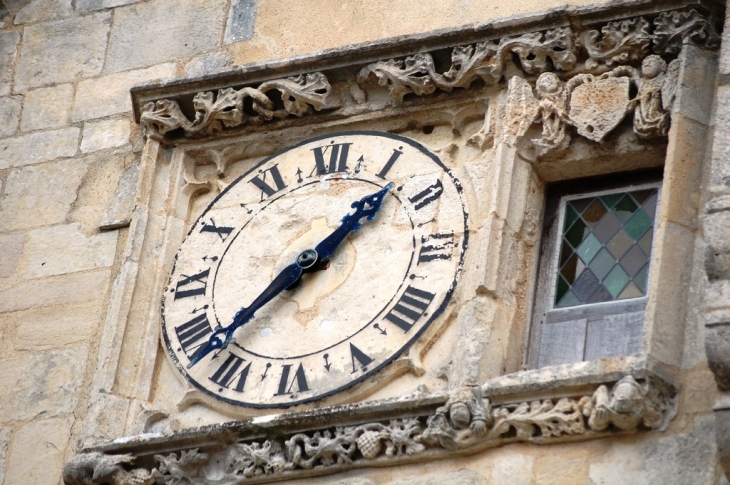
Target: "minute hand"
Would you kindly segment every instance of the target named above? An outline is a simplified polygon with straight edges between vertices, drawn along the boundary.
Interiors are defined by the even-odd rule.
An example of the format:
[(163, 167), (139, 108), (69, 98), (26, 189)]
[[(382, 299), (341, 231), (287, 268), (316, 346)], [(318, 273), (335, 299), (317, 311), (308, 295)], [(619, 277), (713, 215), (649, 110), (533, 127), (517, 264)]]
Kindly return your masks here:
[(370, 222), (374, 219), (380, 208), (383, 200), (388, 191), (395, 185), (392, 181), (379, 191), (352, 203), (351, 207), (356, 209), (353, 214), (348, 214), (343, 217), (341, 225), (315, 247), (318, 256), (320, 261), (328, 259), (333, 255), (338, 246), (342, 243), (349, 233), (356, 231), (362, 224), (361, 218), (366, 217)]

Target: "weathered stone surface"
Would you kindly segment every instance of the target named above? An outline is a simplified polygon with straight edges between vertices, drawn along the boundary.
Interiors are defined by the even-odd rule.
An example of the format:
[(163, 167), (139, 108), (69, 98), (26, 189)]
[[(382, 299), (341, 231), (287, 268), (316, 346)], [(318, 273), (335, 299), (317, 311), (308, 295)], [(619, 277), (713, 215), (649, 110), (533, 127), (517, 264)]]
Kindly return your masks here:
[(87, 169), (86, 164), (82, 161), (72, 159), (44, 165), (23, 167), (10, 173), (0, 209), (0, 231), (6, 231), (22, 229), (29, 229), (45, 225), (59, 223), (64, 220), (77, 196), (76, 192)]
[(19, 122), (22, 103), (22, 97), (18, 96), (0, 98), (0, 137), (12, 136), (17, 130)]
[(219, 51), (198, 56), (189, 61), (184, 68), (186, 77), (191, 76), (197, 76), (209, 74), (217, 70), (225, 69), (233, 63), (230, 54), (225, 51)]
[(116, 7), (140, 2), (142, 0), (76, 0), (75, 5), (76, 12), (84, 12), (93, 11)]
[[(487, 480), (478, 473), (474, 471), (466, 469), (463, 469), (453, 472), (431, 473), (426, 475), (420, 475), (397, 479), (393, 480), (392, 485), (485, 485)], [(504, 483), (523, 483), (521, 482), (514, 482), (510, 480)], [(494, 482), (497, 483), (502, 483), (504, 482)]]
[(4, 422), (32, 420), (40, 415), (47, 417), (65, 416), (72, 413), (78, 401), (78, 393), (82, 381), (87, 358), (87, 348), (76, 347), (69, 349), (22, 353), (19, 357), (5, 358), (0, 362), (0, 383), (4, 389), (13, 391), (0, 394), (0, 420)]
[(518, 454), (509, 454), (503, 452), (503, 456), (493, 461), (492, 478), (493, 483), (497, 484), (508, 483), (511, 485), (531, 485), (531, 480), (532, 470), (534, 463), (534, 458), (530, 456), (526, 456)]
[(0, 278), (7, 278), (13, 274), (21, 257), (25, 236), (22, 232), (17, 234), (0, 235), (0, 248), (2, 248), (2, 252), (0, 255)]
[(72, 121), (82, 121), (131, 111), (132, 107), (129, 94), (130, 88), (137, 83), (146, 82), (158, 82), (175, 76), (177, 66), (173, 63), (159, 65), (146, 69), (126, 72), (83, 81), (79, 83), (72, 111)]
[(10, 88), (13, 77), (14, 67), (20, 35), (18, 32), (0, 32), (0, 96), (4, 96), (10, 94)]
[(0, 312), (9, 312), (23, 310), (35, 307), (75, 303), (89, 301), (102, 298), (106, 293), (110, 276), (110, 270), (101, 270), (92, 272), (67, 275), (39, 280), (26, 281), (0, 291)]
[(253, 36), (258, 0), (232, 0), (228, 17), (225, 36), (225, 44), (229, 44), (248, 40)]
[(569, 447), (560, 447), (554, 450), (556, 453), (541, 457), (536, 460), (534, 468), (534, 475), (532, 483), (542, 485), (587, 485), (588, 467), (589, 462), (587, 454), (583, 449), (576, 450)]
[(32, 22), (42, 22), (63, 19), (69, 17), (73, 14), (72, 0), (32, 0), (15, 15), (14, 20), (15, 25), (20, 25)]
[(15, 433), (12, 442), (11, 452), (9, 458), (7, 477), (7, 484), (57, 485), (62, 471), (64, 453), (70, 438), (71, 419), (49, 419), (28, 424)]
[(217, 48), (225, 19), (225, 3), (202, 0), (189, 0), (183, 3), (171, 0), (161, 0), (154, 2), (142, 3), (119, 8), (115, 12), (114, 24), (110, 36), (105, 72), (115, 72), (135, 69), (191, 56)]
[(101, 316), (101, 301), (97, 300), (74, 304), (30, 309), (23, 311), (0, 314), (0, 322), (5, 322), (11, 327), (15, 328), (14, 348), (18, 350), (43, 350), (61, 347), (82, 342), (93, 336), (98, 329)]
[(34, 133), (0, 140), (0, 152), (2, 156), (0, 160), (0, 169), (18, 167), (48, 161), (60, 157), (69, 157), (76, 154), (80, 129), (73, 127), (39, 133)]
[(4, 483), (4, 481), (7, 465), (7, 451), (8, 447), (11, 437), (11, 430), (8, 428), (2, 428), (0, 431), (0, 484)]
[(30, 88), (71, 81), (95, 75), (101, 72), (107, 40), (107, 34), (111, 20), (111, 15), (108, 11), (87, 16), (38, 24), (26, 27), (24, 31), (22, 53), (19, 60), (15, 80), (15, 90), (21, 92)]
[(105, 213), (99, 223), (100, 230), (110, 230), (122, 227), (126, 227), (131, 221), (137, 190), (137, 186), (139, 175), (139, 165), (135, 163), (126, 168), (118, 184), (112, 199), (107, 208)]
[(23, 109), (23, 114), (21, 122), (21, 131), (30, 131), (44, 129), (61, 127), (67, 124), (73, 100), (74, 93), (73, 84), (62, 84), (52, 87), (35, 89), (30, 91), (26, 94)]
[(712, 145), (712, 151), (710, 179), (710, 186), (714, 186), (721, 187), (725, 189), (730, 188), (730, 163), (727, 162), (730, 158), (730, 86), (718, 86), (715, 99), (715, 115), (713, 120), (714, 130)]
[(123, 119), (118, 120), (107, 120), (85, 124), (80, 149), (82, 153), (88, 153), (109, 148), (115, 148), (123, 146), (130, 143), (129, 139), (130, 133), (130, 124), (129, 120)]
[(715, 380), (719, 389), (726, 391), (730, 390), (730, 322), (723, 324), (710, 326), (705, 328), (705, 348), (708, 360), (708, 364), (714, 375)]
[(689, 434), (668, 436), (639, 442), (629, 440), (612, 442), (610, 448), (602, 458), (590, 466), (589, 477), (591, 485), (611, 485), (621, 483), (628, 483), (645, 485), (665, 483), (671, 484), (711, 485), (715, 483), (715, 467), (714, 460), (716, 449), (714, 441), (708, 438), (715, 433), (713, 416), (695, 418), (694, 429)]
[[(114, 232), (109, 232), (87, 235), (83, 233), (79, 224), (73, 224), (56, 226), (34, 230), (28, 233), (23, 256), (23, 263), (19, 269), (20, 277), (30, 279), (108, 267), (113, 264), (118, 233)], [(63, 258), (53, 256), (58, 254), (63, 254)]]

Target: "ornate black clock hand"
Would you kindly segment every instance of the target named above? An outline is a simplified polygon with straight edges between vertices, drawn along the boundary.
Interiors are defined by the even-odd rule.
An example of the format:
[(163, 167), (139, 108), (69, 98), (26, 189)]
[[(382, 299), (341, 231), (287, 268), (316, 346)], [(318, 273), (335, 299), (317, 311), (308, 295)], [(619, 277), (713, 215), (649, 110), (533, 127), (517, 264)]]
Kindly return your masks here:
[(379, 191), (352, 203), (351, 207), (356, 209), (354, 214), (348, 214), (343, 217), (341, 225), (326, 238), (319, 243), (314, 250), (310, 249), (304, 251), (297, 256), (296, 262), (286, 267), (278, 274), (261, 294), (253, 301), (249, 307), (243, 307), (236, 313), (231, 324), (224, 328), (218, 328), (213, 332), (208, 341), (194, 353), (187, 367), (191, 368), (211, 352), (226, 348), (232, 339), (234, 331), (251, 320), (257, 311), (282, 291), (296, 285), (304, 272), (316, 271), (327, 268), (321, 262), (331, 257), (350, 232), (356, 231), (361, 225), (361, 219), (366, 216), (369, 220), (373, 220), (380, 208), (384, 197), (394, 185), (392, 182)]

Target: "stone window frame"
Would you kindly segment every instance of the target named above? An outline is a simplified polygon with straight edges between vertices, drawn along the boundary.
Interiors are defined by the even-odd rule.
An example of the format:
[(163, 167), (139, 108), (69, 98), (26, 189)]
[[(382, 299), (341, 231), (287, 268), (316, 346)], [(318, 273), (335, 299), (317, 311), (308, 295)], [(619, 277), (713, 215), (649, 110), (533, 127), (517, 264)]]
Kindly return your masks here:
[[(252, 483), (326, 474), (349, 469), (397, 464), (470, 453), (516, 441), (548, 443), (664, 428), (676, 412), (678, 387), (671, 374), (680, 365), (687, 293), (697, 220), (697, 192), (702, 174), (703, 147), (692, 141), (704, 140), (709, 129), (716, 56), (712, 49), (720, 44), (711, 19), (719, 7), (711, 2), (677, 0), (660, 5), (645, 1), (599, 7), (561, 9), (520, 19), (398, 39), (397, 48), (389, 40), (284, 60), (250, 65), (198, 78), (138, 86), (132, 89), (133, 107), (147, 138), (141, 157), (134, 209), (118, 276), (114, 282), (92, 386), (91, 406), (82, 429), (80, 453), (65, 466), (64, 479), (69, 484), (100, 478), (105, 483), (120, 483), (130, 477), (166, 477), (175, 469), (191, 480), (235, 449), (244, 451)], [(190, 196), (215, 186), (215, 179), (199, 180), (194, 173), (199, 162), (212, 167), (212, 172), (225, 173), (226, 161), (210, 153), (168, 148), (178, 142), (216, 134), (219, 145), (234, 134), (243, 143), (238, 150), (254, 149), (254, 134), (269, 130), (276, 143), (286, 143), (278, 134), (284, 129), (306, 132), (308, 123), (335, 124), (340, 120), (357, 120), (390, 106), (379, 92), (368, 93), (350, 80), (375, 74), (397, 102), (409, 96), (400, 113), (412, 113), (459, 104), (482, 111), (485, 126), (469, 140), (481, 148), (491, 146), (498, 164), (499, 190), (493, 212), (503, 221), (521, 220), (529, 209), (543, 211), (544, 197), (526, 197), (526, 180), (534, 176), (547, 183), (565, 179), (566, 166), (572, 178), (664, 165), (663, 199), (659, 212), (643, 354), (522, 371), (526, 346), (513, 345), (505, 357), (507, 373), (486, 381), (468, 380), (452, 390), (274, 416), (180, 431), (126, 436), (131, 428), (142, 430), (161, 416), (146, 406), (159, 347), (158, 302), (167, 275), (157, 270), (171, 260), (184, 234), (184, 216), (190, 209)], [(648, 53), (617, 49), (596, 39), (621, 29), (621, 22), (641, 27), (628, 32), (641, 38), (644, 46), (678, 55), (680, 68), (667, 143), (652, 147), (647, 161), (640, 151), (611, 161), (604, 148), (588, 149), (579, 136), (569, 147), (566, 157), (552, 158), (524, 149), (537, 137), (533, 121), (515, 96), (480, 97), (468, 78), (460, 85), (429, 68), (428, 57), (443, 58), (444, 51), (497, 38), (509, 50), (514, 43), (526, 51), (529, 75), (556, 67), (564, 47), (551, 48), (545, 33), (568, 28), (588, 41), (588, 63), (609, 67), (623, 59), (637, 60)], [(334, 439), (349, 443), (356, 456), (289, 456), (283, 447), (301, 449), (302, 443), (329, 445)], [(244, 94), (260, 101), (258, 115), (247, 127), (224, 103)], [(492, 292), (504, 274), (503, 262), (486, 260), (479, 288)], [(495, 242), (483, 254), (510, 253), (503, 226), (495, 226)], [(330, 76), (339, 95), (347, 85), (353, 102), (341, 107), (321, 82)], [(506, 326), (527, 341), (528, 319), (517, 319)], [(129, 416), (99, 429), (100, 415)], [(519, 93), (519, 71), (502, 92)], [(629, 397), (633, 405), (629, 411), (616, 404)], [(377, 447), (360, 444), (364, 436), (375, 439)], [(270, 90), (283, 97), (264, 102)], [(405, 83), (388, 74), (405, 74)], [(654, 21), (653, 34), (642, 28)], [(672, 284), (655, 285), (662, 278)]]

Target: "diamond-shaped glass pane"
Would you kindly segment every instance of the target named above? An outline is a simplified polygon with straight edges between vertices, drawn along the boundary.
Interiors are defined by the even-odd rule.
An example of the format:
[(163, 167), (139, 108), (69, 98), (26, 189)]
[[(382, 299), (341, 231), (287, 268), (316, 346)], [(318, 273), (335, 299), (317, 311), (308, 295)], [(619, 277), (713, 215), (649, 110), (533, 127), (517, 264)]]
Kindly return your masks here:
[(647, 291), (647, 279), (653, 233), (653, 222), (658, 196), (657, 187), (626, 192), (617, 192), (571, 200), (566, 203), (559, 258), (558, 273), (556, 280), (554, 305), (558, 308), (645, 296)]

